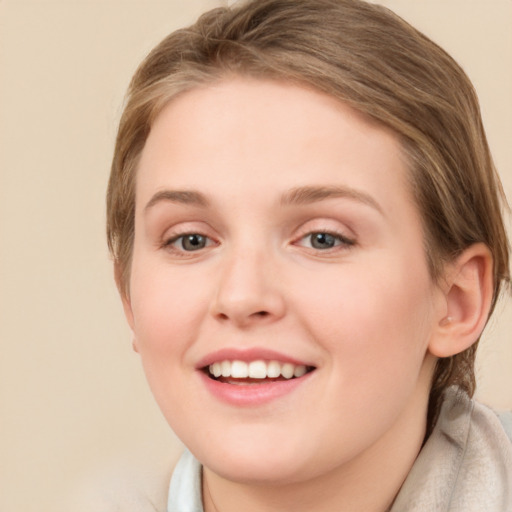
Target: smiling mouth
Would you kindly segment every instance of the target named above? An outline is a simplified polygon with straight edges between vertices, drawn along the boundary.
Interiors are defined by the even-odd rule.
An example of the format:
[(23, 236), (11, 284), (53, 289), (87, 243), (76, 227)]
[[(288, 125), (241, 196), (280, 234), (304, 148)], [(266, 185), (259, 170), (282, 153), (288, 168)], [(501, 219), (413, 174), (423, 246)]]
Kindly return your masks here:
[(259, 360), (248, 362), (237, 360), (223, 360), (209, 365), (202, 369), (211, 379), (228, 384), (241, 385), (251, 385), (282, 381), (287, 381), (299, 378), (313, 371), (315, 368), (311, 366), (283, 363), (273, 360), (269, 361)]

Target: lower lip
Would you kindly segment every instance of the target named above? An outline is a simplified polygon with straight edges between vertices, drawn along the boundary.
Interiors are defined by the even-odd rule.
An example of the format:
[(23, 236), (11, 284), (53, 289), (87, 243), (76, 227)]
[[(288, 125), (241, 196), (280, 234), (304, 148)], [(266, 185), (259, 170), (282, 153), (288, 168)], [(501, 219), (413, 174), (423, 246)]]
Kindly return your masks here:
[(239, 385), (226, 383), (215, 380), (211, 378), (202, 371), (199, 371), (200, 376), (209, 392), (218, 399), (229, 404), (241, 407), (246, 406), (248, 407), (262, 405), (287, 395), (294, 391), (303, 384), (307, 382), (313, 372), (308, 373), (301, 377), (292, 379), (285, 381), (278, 381), (256, 384)]

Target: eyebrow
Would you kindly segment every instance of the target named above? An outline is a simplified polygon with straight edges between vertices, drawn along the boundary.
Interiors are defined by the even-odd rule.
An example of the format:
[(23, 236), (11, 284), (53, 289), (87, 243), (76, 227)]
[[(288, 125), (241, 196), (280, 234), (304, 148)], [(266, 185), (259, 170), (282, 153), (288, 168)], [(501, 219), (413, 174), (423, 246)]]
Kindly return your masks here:
[(383, 210), (377, 201), (370, 195), (359, 190), (343, 186), (305, 186), (292, 189), (283, 195), (281, 199), (281, 204), (288, 205), (303, 205), (313, 203), (332, 198), (346, 198), (355, 200), (373, 208), (383, 215)]
[(145, 206), (144, 211), (146, 212), (155, 205), (161, 202), (167, 202), (183, 204), (203, 207), (207, 207), (209, 203), (208, 199), (204, 195), (197, 191), (181, 190), (163, 190), (154, 194)]
[[(373, 208), (383, 215), (385, 214), (382, 209), (375, 199), (370, 195), (350, 187), (340, 186), (304, 186), (294, 188), (282, 195), (280, 201), (281, 205), (304, 205), (322, 201), (322, 200), (334, 198), (347, 198), (355, 200), (367, 205)], [(204, 208), (209, 207), (210, 203), (206, 196), (198, 191), (188, 190), (162, 190), (153, 195), (144, 208), (145, 212), (160, 202), (168, 202), (202, 207)]]

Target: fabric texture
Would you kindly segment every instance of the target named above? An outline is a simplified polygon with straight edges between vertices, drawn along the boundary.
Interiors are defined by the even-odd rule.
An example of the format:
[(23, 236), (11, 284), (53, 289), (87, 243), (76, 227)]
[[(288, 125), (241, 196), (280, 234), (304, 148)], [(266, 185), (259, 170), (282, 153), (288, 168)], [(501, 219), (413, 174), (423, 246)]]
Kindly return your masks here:
[[(450, 388), (446, 393), (438, 421), (432, 433), (417, 458), (392, 507), (390, 512), (512, 512), (512, 412), (499, 415), (487, 407), (472, 400), (456, 388)], [(201, 464), (186, 450), (175, 469), (170, 483), (167, 512), (204, 512), (201, 497)]]
[(393, 505), (391, 512), (429, 511), (444, 512), (512, 512), (512, 443), (503, 426), (512, 422), (512, 413), (504, 414), (500, 417), (490, 409), (470, 399), (457, 389), (451, 388), (447, 393), (436, 427), (417, 458)]

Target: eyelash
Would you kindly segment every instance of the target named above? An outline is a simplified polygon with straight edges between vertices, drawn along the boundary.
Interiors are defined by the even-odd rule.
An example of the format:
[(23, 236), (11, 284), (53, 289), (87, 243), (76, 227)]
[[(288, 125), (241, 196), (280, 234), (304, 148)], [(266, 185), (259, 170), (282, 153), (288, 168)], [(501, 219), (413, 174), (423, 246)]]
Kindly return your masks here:
[[(343, 251), (356, 244), (355, 240), (347, 237), (343, 234), (332, 230), (317, 230), (310, 231), (298, 238), (293, 244), (300, 246), (312, 251), (320, 253), (330, 253), (336, 251)], [(211, 238), (199, 232), (186, 232), (177, 234), (166, 240), (162, 243), (163, 248), (171, 251), (175, 254), (180, 256), (191, 255), (202, 252), (202, 250), (218, 243)], [(189, 236), (189, 242), (193, 243), (192, 236), (204, 240), (204, 245), (195, 249), (187, 250), (184, 246), (187, 240)], [(333, 243), (332, 247), (326, 247), (322, 248), (314, 247), (314, 236), (317, 236), (317, 242), (323, 243), (318, 237), (322, 237), (324, 243)], [(303, 245), (303, 241), (310, 240), (310, 246)], [(174, 245), (181, 241), (181, 248)], [(200, 239), (199, 244), (202, 243)]]
[(314, 242), (311, 237), (321, 235), (326, 238), (331, 238), (334, 242), (336, 244), (331, 247), (324, 248), (306, 247), (316, 252), (322, 252), (329, 253), (333, 251), (341, 250), (345, 250), (352, 246), (356, 244), (355, 240), (344, 235), (344, 234), (334, 231), (326, 229), (327, 230), (316, 230), (307, 232), (307, 233), (299, 238), (295, 244), (300, 246), (302, 241), (309, 239), (312, 246)]

